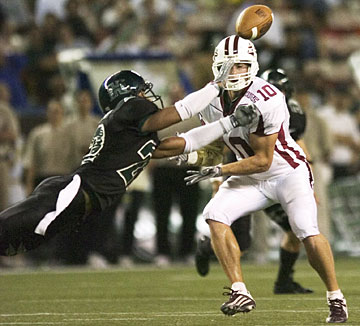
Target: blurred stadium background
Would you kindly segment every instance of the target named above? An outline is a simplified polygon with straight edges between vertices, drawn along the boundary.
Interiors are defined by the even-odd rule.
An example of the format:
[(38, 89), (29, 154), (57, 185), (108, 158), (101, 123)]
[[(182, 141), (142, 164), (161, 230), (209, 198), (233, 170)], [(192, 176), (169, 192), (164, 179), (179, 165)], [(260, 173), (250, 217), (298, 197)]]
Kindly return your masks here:
[[(9, 196), (0, 203), (2, 209), (23, 198), (30, 189), (26, 183), (29, 166), (25, 156), (32, 130), (46, 121), (46, 105), (51, 98), (62, 102), (66, 119), (77, 119), (77, 94), (80, 89), (90, 90), (93, 100), (92, 114), (100, 118), (100, 112), (96, 100), (98, 86), (107, 75), (122, 69), (135, 69), (154, 84), (154, 90), (162, 96), (166, 105), (212, 80), (211, 62), (214, 47), (225, 35), (234, 34), (234, 21), (242, 9), (253, 4), (266, 4), (274, 11), (275, 21), (267, 35), (254, 43), (258, 51), (261, 72), (271, 67), (280, 67), (286, 70), (297, 91), (295, 95), (307, 112), (309, 125), (304, 138), (316, 159), (316, 175), (322, 186), (319, 191), (321, 213), (320, 228), (329, 238), (335, 253), (338, 277), (350, 307), (350, 325), (358, 325), (360, 320), (359, 291), (360, 221), (360, 2), (356, 0), (266, 0), (260, 1), (216, 0), (0, 0), (0, 133), (7, 129), (1, 108), (12, 111), (20, 131), (11, 150), (0, 142), (0, 167), (2, 172), (0, 194), (8, 192)], [(162, 269), (154, 266), (156, 226), (152, 209), (151, 167), (141, 187), (145, 193), (134, 229), (135, 243), (133, 249), (136, 265), (121, 265), (117, 252), (113, 260), (94, 254), (79, 269), (63, 268), (63, 263), (52, 258), (53, 251), (0, 259), (0, 325), (170, 325), (230, 325), (238, 320), (223, 317), (218, 309), (223, 300), (217, 291), (227, 282), (217, 263), (213, 262), (211, 275), (205, 279), (197, 276), (191, 260)], [(281, 231), (265, 217), (260, 217), (253, 222), (253, 245), (245, 260), (244, 268), (259, 308), (255, 313), (238, 317), (248, 325), (278, 325), (280, 319), (283, 325), (323, 325), (326, 313), (322, 284), (304, 259), (297, 263), (296, 278), (316, 291), (311, 297), (273, 296), (272, 287), (276, 272)], [(202, 183), (196, 235), (209, 232), (201, 217), (201, 210), (211, 195), (211, 184)], [(173, 205), (170, 218), (170, 239), (175, 247), (182, 220), (178, 205)], [(124, 213), (128, 199), (126, 197), (116, 210), (115, 220), (116, 242), (123, 236)], [(187, 129), (199, 123), (196, 119), (187, 124), (181, 124), (164, 131), (164, 135)], [(81, 252), (78, 245), (70, 249), (71, 253)], [(345, 161), (338, 152), (347, 154)]]
[[(25, 180), (28, 167), (23, 157), (26, 150), (29, 134), (35, 127), (46, 121), (46, 104), (51, 99), (58, 99), (64, 107), (67, 118), (76, 117), (76, 94), (81, 89), (89, 89), (94, 99), (93, 114), (99, 115), (96, 99), (98, 86), (107, 75), (122, 69), (135, 69), (154, 84), (155, 91), (163, 96), (165, 104), (171, 104), (178, 89), (182, 95), (199, 88), (212, 79), (211, 67), (213, 48), (226, 35), (234, 33), (234, 21), (241, 10), (251, 4), (264, 4), (272, 8), (276, 19), (267, 35), (254, 42), (258, 52), (261, 72), (271, 67), (285, 68), (299, 94), (299, 100), (309, 113), (308, 118), (312, 123), (304, 139), (310, 144), (314, 139), (313, 132), (318, 118), (327, 124), (328, 133), (319, 134), (315, 137), (330, 137), (332, 145), (326, 156), (318, 157), (317, 175), (325, 185), (326, 193), (321, 195), (320, 204), (326, 213), (321, 216), (320, 226), (331, 241), (336, 255), (360, 256), (360, 34), (360, 3), (356, 0), (266, 0), (262, 1), (170, 0), (0, 0), (0, 83), (8, 89), (9, 97), (1, 95), (1, 105), (6, 105), (15, 113), (21, 131), (16, 141), (16, 159), (9, 173), (10, 181), (8, 188), (10, 194), (6, 206), (24, 197), (27, 191)], [(151, 182), (145, 190), (146, 194), (134, 231), (136, 242), (134, 249), (138, 258), (148, 263), (154, 253), (154, 238), (156, 231), (151, 206)], [(281, 231), (264, 217), (255, 222), (254, 243), (248, 259), (263, 262), (277, 259)], [(203, 183), (196, 233), (207, 233), (207, 227), (201, 219), (201, 209), (210, 197), (210, 184)], [(326, 113), (335, 109), (338, 104), (344, 109), (342, 113), (355, 129), (351, 129), (349, 125), (337, 126)], [(28, 256), (0, 261), (2, 267), (36, 266)], [(171, 238), (175, 239), (182, 222), (182, 218), (175, 204), (170, 219)], [(187, 129), (199, 122), (194, 120), (187, 124), (178, 125), (164, 132), (165, 134)], [(124, 206), (120, 205), (116, 212), (116, 223), (120, 237)], [(336, 154), (339, 146), (344, 146), (349, 158), (342, 162)], [(346, 167), (346, 174), (336, 167)], [(49, 260), (40, 263), (50, 266)], [(315, 145), (314, 157), (318, 149)]]

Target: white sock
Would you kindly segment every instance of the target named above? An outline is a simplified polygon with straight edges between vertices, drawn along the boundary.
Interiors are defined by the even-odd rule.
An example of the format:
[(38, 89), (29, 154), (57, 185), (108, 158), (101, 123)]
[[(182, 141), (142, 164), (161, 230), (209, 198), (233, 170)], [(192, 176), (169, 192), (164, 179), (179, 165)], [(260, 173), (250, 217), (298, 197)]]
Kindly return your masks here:
[(333, 291), (327, 291), (327, 298), (330, 300), (339, 299), (343, 299), (344, 297), (340, 289)]
[(248, 292), (246, 286), (243, 282), (234, 282), (231, 287), (231, 289), (235, 291)]

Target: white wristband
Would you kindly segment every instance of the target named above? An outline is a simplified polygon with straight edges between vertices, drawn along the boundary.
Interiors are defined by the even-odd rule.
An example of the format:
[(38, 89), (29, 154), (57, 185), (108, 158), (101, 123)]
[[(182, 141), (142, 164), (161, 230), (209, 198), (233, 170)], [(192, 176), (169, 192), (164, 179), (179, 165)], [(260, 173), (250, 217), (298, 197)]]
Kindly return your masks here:
[(233, 129), (234, 129), (234, 126), (231, 121), (231, 117), (229, 116), (227, 116), (227, 117), (219, 119), (219, 121), (224, 131), (224, 133), (227, 133)]
[(188, 95), (183, 99), (175, 103), (175, 107), (179, 114), (182, 120), (188, 119), (194, 116), (204, 109), (208, 105), (209, 105), (212, 100), (217, 97), (219, 93), (219, 89), (217, 85), (209, 83), (201, 89)]
[(198, 154), (195, 150), (195, 152), (192, 152), (188, 154), (188, 158), (187, 162), (189, 165), (193, 165), (196, 164), (196, 163), (198, 159)]

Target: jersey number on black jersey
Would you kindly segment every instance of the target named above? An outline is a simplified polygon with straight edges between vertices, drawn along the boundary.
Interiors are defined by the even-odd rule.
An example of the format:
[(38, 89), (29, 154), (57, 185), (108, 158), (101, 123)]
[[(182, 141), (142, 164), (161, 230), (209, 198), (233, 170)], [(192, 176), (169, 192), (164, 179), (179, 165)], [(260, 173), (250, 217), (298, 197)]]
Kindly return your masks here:
[(153, 151), (156, 149), (156, 145), (155, 141), (151, 140), (150, 140), (144, 144), (137, 152), (140, 157), (141, 157), (142, 161), (136, 162), (132, 164), (127, 167), (120, 169), (116, 171), (123, 180), (125, 184), (126, 187), (137, 177), (149, 162), (152, 156)]

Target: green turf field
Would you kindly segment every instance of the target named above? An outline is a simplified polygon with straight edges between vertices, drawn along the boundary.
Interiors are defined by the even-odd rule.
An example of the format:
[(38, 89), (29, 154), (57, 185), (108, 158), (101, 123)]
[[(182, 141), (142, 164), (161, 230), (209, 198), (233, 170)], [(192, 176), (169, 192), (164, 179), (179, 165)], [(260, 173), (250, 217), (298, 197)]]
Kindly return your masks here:
[[(297, 263), (296, 279), (304, 285), (314, 289), (316, 293), (307, 295), (272, 295), (272, 288), (277, 269), (277, 264), (271, 264), (258, 266), (244, 262), (244, 271), (247, 285), (257, 303), (257, 309), (247, 314), (239, 314), (233, 317), (225, 317), (218, 308), (226, 297), (222, 296), (223, 286), (229, 285), (218, 265), (214, 262), (210, 275), (205, 278), (199, 277), (193, 268), (180, 266), (167, 269), (158, 269), (147, 267), (140, 267), (130, 270), (111, 269), (103, 271), (80, 269), (61, 269), (46, 271), (29, 271), (17, 272), (6, 270), (0, 270), (0, 326), (5, 325), (116, 325), (172, 326), (221, 325), (295, 325), (299, 326), (310, 325), (324, 325), (328, 310), (326, 305), (324, 289), (321, 282), (305, 260)], [(360, 325), (360, 259), (338, 259), (336, 263), (338, 278), (348, 301), (349, 311), (349, 325)]]

